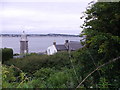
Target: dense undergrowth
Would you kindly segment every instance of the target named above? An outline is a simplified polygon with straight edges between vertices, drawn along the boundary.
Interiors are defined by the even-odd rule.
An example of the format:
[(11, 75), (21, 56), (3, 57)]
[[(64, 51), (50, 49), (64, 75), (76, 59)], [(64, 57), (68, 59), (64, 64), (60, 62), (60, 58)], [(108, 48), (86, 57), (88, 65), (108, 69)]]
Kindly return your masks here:
[[(75, 87), (78, 83), (76, 75), (72, 66), (71, 65), (71, 60), (70, 62), (68, 52), (61, 52), (63, 53), (58, 53), (54, 55), (50, 56), (44, 55), (36, 55), (26, 56), (25, 58), (17, 59), (13, 59), (6, 62), (4, 63), (7, 64), (3, 66), (3, 88), (9, 88), (9, 87), (13, 88), (17, 87), (18, 88), (70, 88)], [(74, 61), (73, 59), (72, 61)]]

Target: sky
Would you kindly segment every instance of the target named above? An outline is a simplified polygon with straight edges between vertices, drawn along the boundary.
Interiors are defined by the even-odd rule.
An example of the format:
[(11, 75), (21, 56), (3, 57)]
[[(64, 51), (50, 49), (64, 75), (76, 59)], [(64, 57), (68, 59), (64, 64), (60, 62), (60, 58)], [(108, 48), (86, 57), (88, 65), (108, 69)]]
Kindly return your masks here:
[(83, 16), (83, 12), (87, 9), (86, 8), (91, 1), (92, 0), (1, 0), (0, 3), (0, 33), (7, 34), (18, 34), (23, 32), (21, 31), (24, 31), (29, 34), (46, 34), (50, 33), (63, 34), (74, 34), (78, 35), (83, 30), (79, 27), (84, 23), (84, 20), (81, 20), (80, 17)]

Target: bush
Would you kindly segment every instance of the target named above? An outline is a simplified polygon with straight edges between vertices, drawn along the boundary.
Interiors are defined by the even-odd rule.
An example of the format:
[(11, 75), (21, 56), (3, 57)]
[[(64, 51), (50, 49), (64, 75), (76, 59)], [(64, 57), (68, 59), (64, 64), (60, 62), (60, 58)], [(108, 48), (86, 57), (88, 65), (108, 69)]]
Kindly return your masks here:
[(47, 55), (35, 55), (27, 56), (23, 58), (19, 58), (10, 60), (5, 63), (5, 64), (9, 65), (13, 65), (19, 68), (25, 72), (27, 72), (31, 75), (37, 71), (38, 70), (42, 68), (46, 68), (47, 67), (51, 68), (53, 67), (60, 70), (62, 67), (66, 67), (70, 68), (71, 66), (70, 59), (69, 61), (68, 53), (66, 52), (61, 52), (63, 53), (58, 53), (54, 55), (49, 56)]
[(48, 63), (49, 67), (55, 67), (57, 69), (62, 69), (60, 68), (65, 67), (70, 68), (71, 66), (71, 64), (69, 58), (68, 52), (60, 52), (58, 53), (57, 53), (49, 57)]
[(4, 62), (9, 60), (13, 58), (13, 50), (10, 48), (5, 48), (3, 49), (2, 50), (2, 63), (4, 63)]
[[(68, 52), (60, 52), (50, 56), (46, 55), (30, 55), (23, 58), (12, 59), (4, 63), (8, 65), (13, 65), (20, 69), (24, 72), (26, 73), (27, 77), (31, 77), (31, 80), (28, 82), (22, 84), (18, 86), (21, 88), (26, 88), (30, 86), (32, 88), (73, 88), (77, 86), (78, 84), (78, 83), (75, 73), (74, 73), (72, 65), (71, 64), (71, 60), (70, 62)], [(17, 77), (21, 76), (20, 75), (19, 73)], [(73, 61), (75, 67), (75, 63), (73, 59)], [(76, 67), (73, 68), (77, 69)], [(78, 74), (77, 72), (76, 74)]]
[(41, 68), (41, 69), (35, 72), (34, 75), (35, 78), (40, 78), (42, 80), (46, 80), (49, 76), (50, 78), (50, 75), (55, 73), (55, 70), (51, 68)]
[(74, 88), (78, 85), (77, 81), (76, 76), (73, 72), (74, 72), (73, 69), (63, 68), (63, 70), (62, 71), (58, 71), (55, 73), (51, 74), (49, 78), (46, 80), (47, 84), (46, 86), (48, 86), (45, 88)]

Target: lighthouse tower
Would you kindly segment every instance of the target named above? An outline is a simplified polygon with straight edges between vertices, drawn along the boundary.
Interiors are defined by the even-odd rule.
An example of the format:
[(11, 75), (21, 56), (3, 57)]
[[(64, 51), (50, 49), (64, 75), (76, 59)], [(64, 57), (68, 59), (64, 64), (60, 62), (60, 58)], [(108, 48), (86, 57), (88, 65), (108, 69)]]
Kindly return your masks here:
[(23, 30), (23, 34), (21, 35), (20, 46), (20, 54), (24, 54), (28, 53), (28, 43), (27, 36)]

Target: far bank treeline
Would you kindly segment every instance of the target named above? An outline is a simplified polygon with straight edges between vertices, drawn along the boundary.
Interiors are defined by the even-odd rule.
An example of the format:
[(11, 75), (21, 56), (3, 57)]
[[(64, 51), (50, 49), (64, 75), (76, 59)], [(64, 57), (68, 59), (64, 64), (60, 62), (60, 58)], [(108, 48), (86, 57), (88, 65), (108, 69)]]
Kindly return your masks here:
[(104, 3), (100, 2), (96, 3), (90, 3), (88, 7), (84, 13), (84, 16), (80, 18), (85, 18), (85, 22), (82, 27), (83, 28), (82, 35), (86, 35), (85, 41), (81, 43), (85, 45), (82, 49), (70, 53), (66, 52), (60, 52), (50, 56), (46, 55), (42, 55), (32, 54), (28, 55), (24, 58), (12, 59), (9, 60), (4, 62), (3, 67), (3, 82), (2, 87), (5, 88), (120, 88), (120, 2), (116, 3)]

